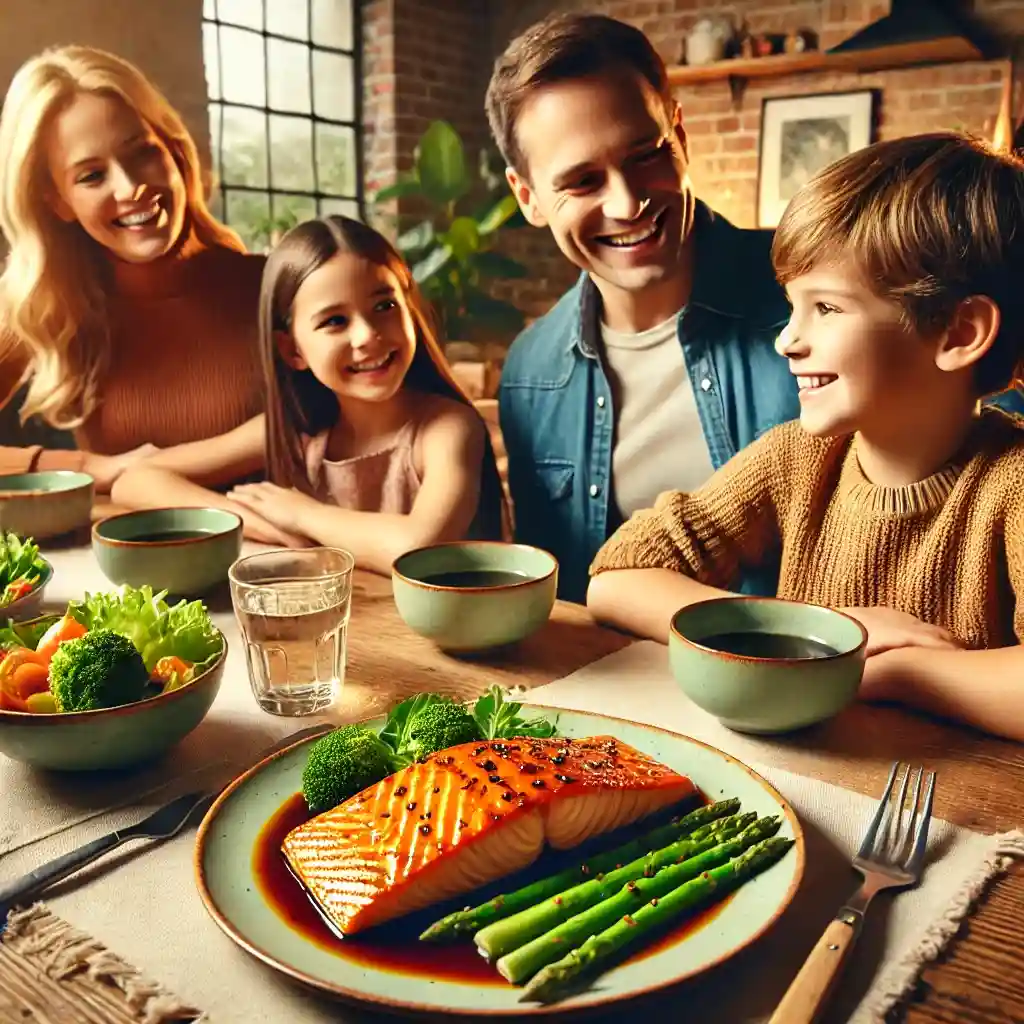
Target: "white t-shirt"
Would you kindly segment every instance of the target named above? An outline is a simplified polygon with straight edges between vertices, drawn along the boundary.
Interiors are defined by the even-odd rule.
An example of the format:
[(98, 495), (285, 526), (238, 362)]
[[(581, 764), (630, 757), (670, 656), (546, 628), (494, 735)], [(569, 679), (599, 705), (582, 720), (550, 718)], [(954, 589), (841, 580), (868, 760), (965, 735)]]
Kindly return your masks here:
[(697, 407), (677, 332), (677, 314), (668, 320), (639, 334), (620, 333), (602, 324), (602, 337), (607, 367), (611, 376), (616, 414), (616, 429), (612, 463), (613, 492), (621, 515), (628, 517), (641, 508), (649, 508), (660, 493), (667, 490), (691, 491), (707, 480), (714, 471), (698, 415)]

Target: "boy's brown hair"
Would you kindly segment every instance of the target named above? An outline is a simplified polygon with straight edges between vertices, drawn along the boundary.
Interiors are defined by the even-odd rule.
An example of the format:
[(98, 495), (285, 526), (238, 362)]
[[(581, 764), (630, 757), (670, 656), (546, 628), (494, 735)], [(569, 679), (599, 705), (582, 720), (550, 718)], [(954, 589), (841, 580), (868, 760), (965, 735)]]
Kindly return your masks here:
[(771, 255), (779, 282), (785, 284), (824, 262), (852, 260), (880, 297), (900, 303), (907, 325), (922, 335), (948, 327), (959, 304), (970, 296), (985, 295), (997, 304), (1002, 318), (998, 338), (976, 367), (976, 383), (980, 396), (1006, 390), (1024, 378), (1024, 160), (995, 151), (985, 143), (957, 132), (937, 132), (877, 143), (838, 160), (814, 176), (791, 200), (776, 231)]
[(650, 84), (669, 107), (673, 101), (665, 64), (644, 33), (628, 24), (603, 15), (572, 13), (550, 15), (534, 24), (513, 40), (495, 62), (486, 94), (485, 107), (492, 134), (506, 164), (525, 176), (527, 172), (526, 161), (516, 138), (516, 122), (526, 102), (540, 87), (557, 82), (569, 81), (625, 69), (638, 73)]

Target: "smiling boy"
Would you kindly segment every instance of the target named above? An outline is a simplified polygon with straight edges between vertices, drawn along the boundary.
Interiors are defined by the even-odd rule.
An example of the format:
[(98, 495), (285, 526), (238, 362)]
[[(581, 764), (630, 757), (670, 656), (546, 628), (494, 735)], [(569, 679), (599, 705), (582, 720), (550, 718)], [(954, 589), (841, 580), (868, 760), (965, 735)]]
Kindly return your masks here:
[(595, 559), (587, 604), (599, 620), (665, 642), (677, 608), (728, 593), (743, 573), (782, 546), (779, 597), (843, 609), (861, 621), (869, 634), (862, 696), (898, 700), (1024, 741), (1024, 420), (978, 403), (1024, 378), (1024, 162), (955, 133), (937, 133), (876, 144), (845, 157), (818, 174), (791, 201), (776, 233), (772, 258), (794, 308), (777, 344), (800, 388), (800, 420), (770, 430), (692, 493), (668, 492), (620, 528)]
[[(508, 452), (517, 539), (548, 549), (560, 560), (560, 597), (583, 601), (590, 561), (616, 526), (667, 488), (693, 488), (765, 430), (798, 414), (794, 381), (772, 347), (790, 312), (769, 263), (770, 232), (739, 230), (695, 198), (688, 176), (688, 145), (678, 105), (672, 98), (664, 64), (641, 31), (598, 14), (549, 16), (513, 41), (496, 63), (485, 101), (492, 132), (507, 164), (507, 179), (528, 222), (550, 230), (562, 253), (583, 272), (576, 286), (519, 337), (508, 354), (500, 387), (501, 427)], [(769, 568), (752, 588), (774, 593), (774, 574)]]

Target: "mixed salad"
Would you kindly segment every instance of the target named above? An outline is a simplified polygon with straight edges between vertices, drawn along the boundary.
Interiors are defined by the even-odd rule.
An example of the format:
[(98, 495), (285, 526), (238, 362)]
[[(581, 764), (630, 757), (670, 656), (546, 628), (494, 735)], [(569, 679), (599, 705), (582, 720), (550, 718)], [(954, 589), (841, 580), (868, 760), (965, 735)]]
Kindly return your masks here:
[(223, 650), (223, 641), (202, 601), (182, 601), (169, 607), (164, 592), (154, 594), (150, 587), (134, 588), (125, 586), (112, 593), (86, 595), (82, 601), (72, 601), (64, 614), (20, 623), (9, 622), (0, 629), (0, 709), (42, 713), (90, 711), (134, 703), (187, 685), (216, 660)]
[(11, 532), (0, 534), (0, 608), (5, 608), (29, 594), (40, 582), (48, 567), (46, 561), (40, 556), (38, 547), (32, 538), (21, 539)]

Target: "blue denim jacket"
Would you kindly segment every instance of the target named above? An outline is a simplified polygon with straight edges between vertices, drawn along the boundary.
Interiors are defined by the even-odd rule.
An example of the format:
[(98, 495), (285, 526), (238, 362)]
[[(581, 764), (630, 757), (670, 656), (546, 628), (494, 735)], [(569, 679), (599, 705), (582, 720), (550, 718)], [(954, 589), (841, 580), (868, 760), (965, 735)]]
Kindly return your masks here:
[[(578, 283), (543, 317), (531, 324), (515, 341), (505, 362), (499, 393), (500, 423), (509, 459), (509, 482), (514, 504), (517, 540), (550, 550), (560, 561), (559, 597), (584, 602), (590, 565), (600, 546), (622, 521), (610, 490), (615, 421), (612, 391), (599, 355), (600, 324), (599, 293), (586, 273)], [(698, 201), (694, 222), (695, 274), (691, 298), (678, 316), (678, 332), (711, 460), (716, 469), (770, 427), (799, 415), (796, 385), (785, 360), (774, 352), (774, 342), (789, 318), (789, 305), (774, 277), (769, 255), (771, 231), (739, 229)], [(774, 569), (767, 564), (763, 578), (748, 580), (744, 589), (774, 594)]]

